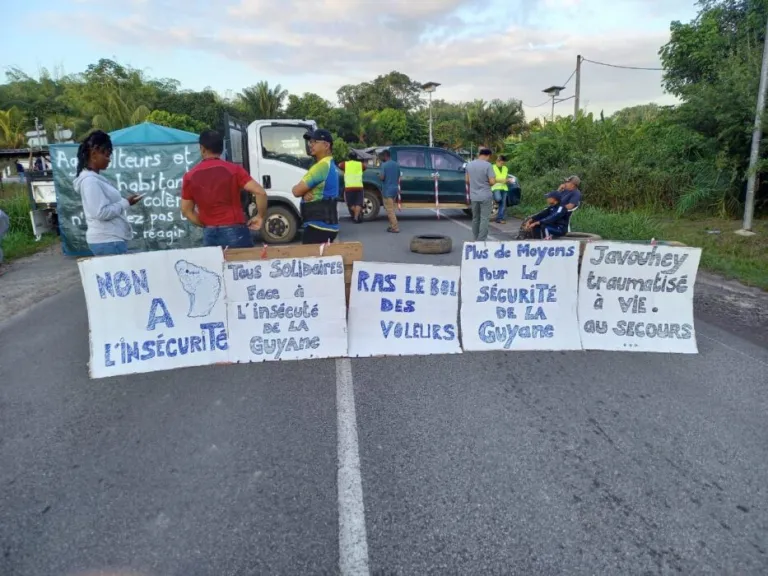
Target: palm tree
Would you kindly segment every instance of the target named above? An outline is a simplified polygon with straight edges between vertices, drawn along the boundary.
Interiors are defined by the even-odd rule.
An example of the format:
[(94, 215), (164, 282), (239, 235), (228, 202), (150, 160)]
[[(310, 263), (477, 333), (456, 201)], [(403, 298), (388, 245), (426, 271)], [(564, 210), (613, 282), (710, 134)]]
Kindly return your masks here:
[(261, 81), (254, 86), (243, 89), (241, 93), (237, 95), (237, 103), (249, 120), (266, 119), (277, 118), (283, 109), (284, 102), (288, 95), (288, 91), (283, 89), (280, 84), (271, 89), (267, 81)]
[(4, 146), (12, 148), (21, 147), (25, 145), (25, 136), (23, 130), (24, 116), (15, 105), (8, 110), (0, 110), (0, 143)]
[(137, 102), (125, 91), (114, 85), (104, 87), (101, 98), (92, 102), (92, 110), (93, 114), (92, 123), (93, 128), (101, 129), (108, 132), (143, 122), (151, 112), (147, 106)]

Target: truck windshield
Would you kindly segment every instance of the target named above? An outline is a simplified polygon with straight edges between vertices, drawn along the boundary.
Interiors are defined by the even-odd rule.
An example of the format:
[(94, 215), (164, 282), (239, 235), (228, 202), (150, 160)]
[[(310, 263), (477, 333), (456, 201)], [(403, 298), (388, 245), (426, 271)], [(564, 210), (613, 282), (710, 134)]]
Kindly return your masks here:
[(272, 126), (263, 126), (260, 131), (263, 158), (275, 160), (306, 169), (312, 165), (313, 161), (312, 157), (307, 154), (305, 142), (303, 137), (307, 130), (304, 126), (276, 125)]

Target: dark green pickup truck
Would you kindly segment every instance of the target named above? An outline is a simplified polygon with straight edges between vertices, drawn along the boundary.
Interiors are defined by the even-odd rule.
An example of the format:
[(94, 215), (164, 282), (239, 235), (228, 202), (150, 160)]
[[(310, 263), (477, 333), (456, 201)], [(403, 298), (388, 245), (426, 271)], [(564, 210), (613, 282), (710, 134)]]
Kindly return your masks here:
[(403, 209), (428, 209), (436, 207), (435, 178), (437, 178), (437, 198), (441, 209), (468, 209), (466, 196), (465, 175), (466, 162), (457, 153), (441, 148), (409, 145), (369, 148), (362, 151), (373, 158), (367, 160), (363, 178), (364, 194), (363, 219), (367, 221), (375, 219), (379, 214), (382, 204), (379, 154), (386, 149), (390, 151), (392, 158), (399, 164), (401, 172), (401, 200)]

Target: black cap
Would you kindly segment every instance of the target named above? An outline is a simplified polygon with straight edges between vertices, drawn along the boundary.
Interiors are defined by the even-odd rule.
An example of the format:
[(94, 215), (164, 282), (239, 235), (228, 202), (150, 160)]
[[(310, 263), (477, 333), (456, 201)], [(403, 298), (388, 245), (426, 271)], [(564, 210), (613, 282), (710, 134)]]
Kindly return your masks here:
[(316, 129), (316, 130), (305, 133), (303, 137), (306, 140), (312, 140), (326, 142), (333, 145), (333, 138), (331, 134), (328, 130), (322, 129)]

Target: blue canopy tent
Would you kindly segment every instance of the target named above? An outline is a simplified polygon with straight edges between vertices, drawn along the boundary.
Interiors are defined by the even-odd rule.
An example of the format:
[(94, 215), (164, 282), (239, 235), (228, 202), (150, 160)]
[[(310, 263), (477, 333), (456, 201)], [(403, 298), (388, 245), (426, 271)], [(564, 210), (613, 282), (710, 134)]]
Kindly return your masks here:
[[(199, 134), (146, 122), (139, 124), (111, 132), (110, 137), (115, 150), (109, 168), (101, 173), (124, 195), (141, 192), (149, 197), (139, 205), (131, 209), (129, 217), (134, 231), (134, 239), (128, 244), (132, 250), (145, 251), (192, 247), (200, 244), (201, 231), (182, 218), (177, 210), (183, 174), (200, 161)], [(91, 255), (85, 236), (86, 228), (81, 199), (73, 186), (76, 170), (78, 144), (55, 144), (50, 147), (56, 193), (59, 229), (64, 253), (69, 255), (86, 256)]]
[(150, 122), (145, 122), (133, 126), (110, 132), (110, 137), (114, 146), (125, 146), (138, 144), (147, 145), (176, 144), (197, 143), (199, 138), (198, 134), (155, 124)]

